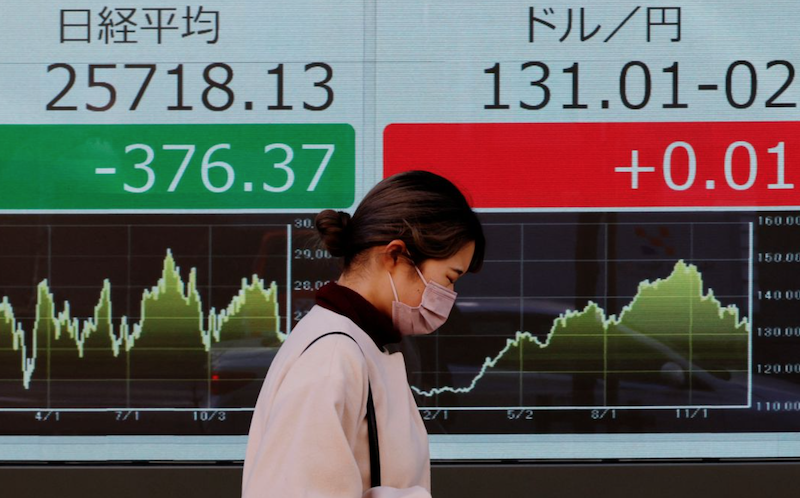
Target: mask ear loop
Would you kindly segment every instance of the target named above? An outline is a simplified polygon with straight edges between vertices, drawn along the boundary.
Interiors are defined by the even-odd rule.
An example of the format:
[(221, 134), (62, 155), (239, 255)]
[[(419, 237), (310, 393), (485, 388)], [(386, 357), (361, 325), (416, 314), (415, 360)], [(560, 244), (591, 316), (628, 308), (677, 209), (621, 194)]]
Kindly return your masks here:
[[(387, 273), (389, 277), (395, 301), (399, 302), (399, 298), (391, 273), (387, 271)], [(408, 256), (410, 259), (410, 254)]]
[(427, 287), (428, 283), (424, 277), (422, 273), (416, 265), (414, 265), (416, 271), (423, 282)]
[[(390, 282), (395, 300), (399, 302), (399, 298), (391, 273), (387, 271), (388, 277), (389, 275)], [(427, 288), (428, 284), (422, 273), (415, 264), (414, 267), (419, 276)]]
[(428, 283), (428, 282), (424, 277), (421, 271), (418, 267), (414, 262), (413, 258), (411, 256), (410, 251), (409, 253), (408, 249), (404, 255), (408, 258), (409, 262), (411, 262), (420, 278), (427, 287)]
[(387, 272), (388, 276), (389, 276), (390, 282), (393, 292), (395, 300), (399, 302), (399, 298), (396, 289), (395, 284), (394, 284), (392, 276), (390, 272)]

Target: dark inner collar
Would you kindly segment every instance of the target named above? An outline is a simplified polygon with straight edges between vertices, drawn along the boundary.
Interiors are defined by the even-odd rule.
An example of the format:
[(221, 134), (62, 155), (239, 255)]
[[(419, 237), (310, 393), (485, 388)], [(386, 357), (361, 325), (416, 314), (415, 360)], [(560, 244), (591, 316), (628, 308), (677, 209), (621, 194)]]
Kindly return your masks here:
[(361, 295), (349, 288), (330, 282), (321, 288), (316, 295), (316, 304), (350, 319), (370, 336), (378, 347), (382, 349), (388, 344), (399, 343), (403, 337), (394, 327), (391, 318), (382, 313)]

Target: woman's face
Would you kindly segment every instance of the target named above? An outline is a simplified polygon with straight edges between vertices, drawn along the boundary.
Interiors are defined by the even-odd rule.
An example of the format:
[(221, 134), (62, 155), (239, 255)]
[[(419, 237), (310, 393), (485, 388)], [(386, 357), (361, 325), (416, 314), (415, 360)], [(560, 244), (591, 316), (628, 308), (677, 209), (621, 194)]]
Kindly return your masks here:
[[(418, 266), (426, 281), (432, 281), (454, 291), (455, 283), (461, 276), (467, 272), (475, 250), (475, 243), (470, 241), (451, 257), (444, 259), (427, 259)], [(409, 261), (407, 270), (397, 272), (400, 282), (395, 281), (400, 301), (410, 306), (415, 307), (420, 305), (423, 293), (425, 289), (425, 284), (419, 277), (411, 262)]]

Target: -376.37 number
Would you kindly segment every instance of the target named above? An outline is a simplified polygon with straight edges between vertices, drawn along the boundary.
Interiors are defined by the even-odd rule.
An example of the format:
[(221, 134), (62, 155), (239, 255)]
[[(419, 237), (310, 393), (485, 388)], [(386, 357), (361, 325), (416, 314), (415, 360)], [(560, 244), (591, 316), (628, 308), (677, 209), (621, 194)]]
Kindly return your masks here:
[[(235, 169), (230, 163), (220, 160), (212, 160), (212, 155), (222, 150), (231, 150), (231, 144), (221, 143), (209, 147), (203, 155), (200, 168), (201, 181), (205, 189), (213, 193), (223, 193), (228, 191), (234, 186), (236, 177)], [(295, 149), (284, 143), (273, 143), (265, 146), (264, 153), (273, 157), (273, 168), (282, 172), (283, 182), (276, 184), (262, 182), (261, 189), (266, 192), (277, 193), (286, 192), (295, 185), (295, 172), (291, 164), (295, 156)], [(138, 194), (150, 191), (156, 183), (156, 172), (152, 165), (156, 155), (152, 146), (141, 143), (126, 145), (125, 152), (129, 154), (144, 154), (144, 160), (135, 164), (133, 168), (144, 173), (144, 182), (137, 185), (125, 183), (123, 187), (125, 191)], [(161, 148), (165, 151), (184, 151), (184, 156), (168, 187), (166, 192), (176, 192), (191, 162), (197, 147), (192, 144), (164, 144)], [(320, 151), (324, 153), (310, 182), (306, 187), (306, 191), (311, 192), (315, 191), (330, 162), (335, 150), (335, 144), (301, 144), (302, 151)], [(253, 190), (253, 182), (243, 182), (244, 191), (249, 192)], [(113, 174), (116, 170), (112, 168), (107, 171), (100, 169), (95, 171), (99, 174)]]

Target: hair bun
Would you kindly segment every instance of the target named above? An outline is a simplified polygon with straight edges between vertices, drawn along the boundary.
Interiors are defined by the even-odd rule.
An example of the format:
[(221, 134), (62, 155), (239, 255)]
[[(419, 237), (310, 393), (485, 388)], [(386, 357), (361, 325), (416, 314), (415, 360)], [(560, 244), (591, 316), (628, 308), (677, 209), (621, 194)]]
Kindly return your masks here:
[(315, 226), (326, 249), (335, 257), (342, 257), (346, 255), (350, 242), (350, 227), (351, 215), (346, 212), (328, 209), (321, 212), (315, 217)]

